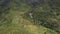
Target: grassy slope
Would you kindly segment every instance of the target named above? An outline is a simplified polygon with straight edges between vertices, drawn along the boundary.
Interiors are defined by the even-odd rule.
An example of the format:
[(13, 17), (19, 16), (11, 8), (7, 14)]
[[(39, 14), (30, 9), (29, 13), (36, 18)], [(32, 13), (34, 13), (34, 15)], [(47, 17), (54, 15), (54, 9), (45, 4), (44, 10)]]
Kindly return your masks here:
[[(24, 19), (21, 15), (22, 15), (26, 12), (30, 10), (30, 7), (25, 5), (26, 4), (21, 4), (21, 5), (18, 10), (17, 7), (14, 6), (17, 4), (11, 3), (14, 5), (11, 5), (11, 9), (8, 11), (10, 11), (9, 14), (6, 15), (6, 18), (9, 19), (11, 18), (13, 20), (9, 23), (12, 23), (10, 25), (8, 24), (9, 25), (4, 25), (0, 26), (0, 34), (44, 34), (44, 32), (47, 32), (47, 34), (57, 34), (57, 32), (55, 32), (42, 26), (33, 25), (29, 20)], [(53, 32), (50, 32), (51, 31)]]

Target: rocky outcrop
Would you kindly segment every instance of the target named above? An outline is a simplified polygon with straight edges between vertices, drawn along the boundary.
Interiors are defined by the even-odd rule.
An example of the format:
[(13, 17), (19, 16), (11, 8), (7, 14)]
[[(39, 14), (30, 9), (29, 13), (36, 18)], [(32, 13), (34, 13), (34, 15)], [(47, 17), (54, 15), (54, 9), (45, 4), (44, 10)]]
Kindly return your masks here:
[(29, 4), (34, 7), (43, 3), (44, 3), (44, 0), (25, 0), (26, 3)]

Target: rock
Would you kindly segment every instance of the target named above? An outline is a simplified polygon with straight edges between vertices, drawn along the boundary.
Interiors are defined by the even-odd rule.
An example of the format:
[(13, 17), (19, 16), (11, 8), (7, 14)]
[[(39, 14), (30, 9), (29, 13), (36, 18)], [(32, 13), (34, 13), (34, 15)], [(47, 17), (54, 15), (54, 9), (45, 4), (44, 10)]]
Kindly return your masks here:
[(45, 1), (43, 0), (25, 0), (25, 2), (29, 4), (33, 7), (34, 7), (43, 3)]

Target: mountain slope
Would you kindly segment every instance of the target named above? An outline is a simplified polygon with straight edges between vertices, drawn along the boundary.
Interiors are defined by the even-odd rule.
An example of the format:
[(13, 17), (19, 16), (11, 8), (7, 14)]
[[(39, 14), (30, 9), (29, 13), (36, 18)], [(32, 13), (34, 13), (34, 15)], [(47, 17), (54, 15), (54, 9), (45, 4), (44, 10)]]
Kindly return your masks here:
[[(0, 34), (60, 34), (59, 32), (60, 32), (59, 30), (60, 30), (59, 28), (60, 28), (60, 25), (59, 24), (60, 24), (59, 15), (60, 15), (60, 10), (59, 9), (60, 9), (60, 7), (56, 6), (53, 8), (50, 5), (48, 5), (48, 3), (43, 3), (42, 5), (39, 5), (39, 6), (37, 5), (36, 7), (32, 8), (31, 5), (24, 3), (24, 0), (13, 0), (13, 1), (11, 1), (11, 3), (9, 4), (9, 7), (5, 7), (5, 8), (8, 8), (4, 10), (4, 12), (2, 12), (4, 8), (1, 10), (1, 8), (0, 9), (1, 11), (0, 12), (2, 12), (2, 13), (0, 13), (1, 17), (0, 17)], [(33, 18), (30, 17), (29, 13), (32, 13)], [(6, 13), (6, 12), (8, 12)], [(57, 8), (57, 9), (56, 9)]]

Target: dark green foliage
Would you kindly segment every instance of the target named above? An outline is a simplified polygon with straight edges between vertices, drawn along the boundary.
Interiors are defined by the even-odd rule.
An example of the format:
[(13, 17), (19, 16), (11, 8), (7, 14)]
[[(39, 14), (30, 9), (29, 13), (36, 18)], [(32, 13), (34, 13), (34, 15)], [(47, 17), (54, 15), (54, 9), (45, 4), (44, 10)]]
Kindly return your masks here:
[[(41, 2), (44, 4), (38, 6), (36, 3), (36, 6), (38, 7), (31, 6), (34, 8), (31, 8), (31, 10), (24, 12), (26, 13), (22, 15), (23, 17), (24, 18), (31, 21), (33, 24), (37, 25), (41, 25), (47, 28), (49, 28), (57, 32), (60, 32), (60, 1), (59, 3), (60, 0), (49, 0), (47, 1), (48, 0), (44, 1), (48, 3)], [(12, 21), (12, 18), (6, 18), (6, 15), (9, 14), (10, 6), (9, 8), (8, 4), (0, 3), (1, 7), (0, 5), (0, 26), (3, 25), (7, 25), (5, 24), (9, 25)], [(23, 0), (13, 0), (12, 2), (16, 3), (16, 6), (14, 7), (20, 7), (18, 9), (14, 8), (11, 9), (14, 10), (12, 9), (17, 10), (20, 8), (21, 4), (25, 3), (25, 1)], [(29, 13), (32, 13), (33, 18), (30, 17)], [(24, 11), (24, 8), (22, 8), (23, 10), (21, 11)], [(46, 33), (47, 32), (43, 33), (46, 34)], [(26, 6), (21, 6), (24, 7)], [(8, 1), (8, 3), (9, 3), (9, 2)], [(34, 4), (35, 4), (35, 3), (34, 2)], [(28, 5), (29, 5), (29, 4), (28, 3)], [(2, 5), (3, 5), (3, 6), (2, 7)], [(10, 17), (10, 16), (9, 15), (9, 17)]]
[[(42, 6), (32, 9), (32, 11), (25, 13), (24, 17), (25, 15), (24, 19), (25, 18), (31, 21), (33, 20), (34, 25), (35, 24), (42, 25), (53, 30), (60, 32), (60, 20), (56, 19), (59, 17), (56, 17), (60, 15), (60, 8), (59, 4), (60, 6), (59, 0), (49, 0), (48, 3), (43, 6)], [(32, 19), (29, 14), (31, 12), (34, 14), (32, 15), (33, 17)]]
[(1, 0), (0, 9), (0, 26), (3, 25), (10, 24), (8, 23), (12, 20), (8, 20), (6, 17), (6, 16), (9, 12), (10, 8), (9, 6), (10, 4), (10, 0), (4, 0), (6, 1), (2, 0)]

